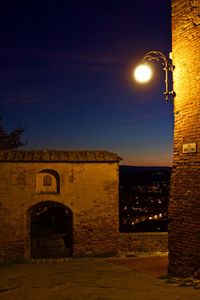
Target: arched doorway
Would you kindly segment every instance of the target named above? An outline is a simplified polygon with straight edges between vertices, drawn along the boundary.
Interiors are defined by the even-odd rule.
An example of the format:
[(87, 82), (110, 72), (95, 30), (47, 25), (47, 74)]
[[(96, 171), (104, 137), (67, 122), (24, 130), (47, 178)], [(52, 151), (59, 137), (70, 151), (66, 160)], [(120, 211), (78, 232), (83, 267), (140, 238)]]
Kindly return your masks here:
[(60, 203), (52, 201), (44, 201), (32, 206), (29, 210), (30, 228), (30, 258), (62, 258), (72, 256), (72, 226), (73, 222), (72, 217), (72, 211), (64, 205)]

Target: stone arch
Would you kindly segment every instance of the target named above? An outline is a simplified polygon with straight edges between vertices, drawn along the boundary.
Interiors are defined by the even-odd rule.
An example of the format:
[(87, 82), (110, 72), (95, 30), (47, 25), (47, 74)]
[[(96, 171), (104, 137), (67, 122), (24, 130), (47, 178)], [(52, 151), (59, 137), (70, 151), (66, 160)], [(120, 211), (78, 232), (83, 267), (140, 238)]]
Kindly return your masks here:
[(43, 193), (47, 194), (50, 193), (60, 193), (60, 177), (57, 171), (50, 169), (43, 169), (37, 174), (36, 179), (36, 192), (40, 194)]
[(72, 256), (73, 240), (73, 215), (71, 209), (64, 205), (58, 202), (52, 201), (42, 201), (30, 207), (28, 211), (29, 220), (30, 228), (30, 258), (61, 258), (68, 257)]

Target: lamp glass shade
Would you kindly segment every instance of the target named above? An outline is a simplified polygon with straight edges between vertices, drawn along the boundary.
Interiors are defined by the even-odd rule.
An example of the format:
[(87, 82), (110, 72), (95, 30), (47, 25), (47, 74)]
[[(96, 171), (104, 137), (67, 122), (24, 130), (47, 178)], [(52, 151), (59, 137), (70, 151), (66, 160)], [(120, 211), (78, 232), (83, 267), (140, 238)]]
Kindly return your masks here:
[(145, 83), (149, 81), (151, 79), (152, 75), (152, 70), (148, 65), (144, 64), (137, 66), (133, 73), (133, 77), (136, 78), (134, 79), (141, 83)]

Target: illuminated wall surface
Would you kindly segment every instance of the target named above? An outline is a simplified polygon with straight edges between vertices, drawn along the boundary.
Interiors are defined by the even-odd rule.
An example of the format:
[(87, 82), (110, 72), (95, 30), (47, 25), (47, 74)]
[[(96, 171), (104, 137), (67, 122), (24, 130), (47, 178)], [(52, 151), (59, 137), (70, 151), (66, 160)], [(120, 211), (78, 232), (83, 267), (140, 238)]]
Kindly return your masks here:
[(118, 191), (119, 181), (118, 166), (120, 158), (115, 154), (105, 151), (0, 151), (0, 260), (13, 260), (35, 258), (56, 258), (72, 256), (84, 256), (108, 254), (115, 254), (117, 250), (117, 242), (119, 233), (118, 214)]
[(175, 120), (174, 137), (174, 159), (172, 176), (171, 181), (171, 191), (169, 207), (169, 217), (170, 221), (169, 230), (169, 273), (176, 276), (185, 277), (191, 276), (200, 278), (200, 0), (172, 0), (172, 46), (173, 62), (175, 66), (174, 75), (174, 88), (176, 95), (174, 102), (174, 116)]

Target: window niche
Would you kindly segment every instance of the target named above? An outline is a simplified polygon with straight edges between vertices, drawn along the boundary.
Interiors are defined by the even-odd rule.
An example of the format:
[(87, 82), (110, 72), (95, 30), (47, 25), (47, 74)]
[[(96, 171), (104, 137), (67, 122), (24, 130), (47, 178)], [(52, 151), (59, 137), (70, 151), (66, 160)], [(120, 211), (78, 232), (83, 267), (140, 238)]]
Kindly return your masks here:
[(52, 177), (49, 175), (45, 175), (43, 179), (43, 186), (52, 186)]
[(60, 182), (59, 175), (55, 170), (45, 169), (46, 170), (42, 170), (37, 174), (36, 181), (36, 193), (43, 194), (58, 194), (60, 191)]

